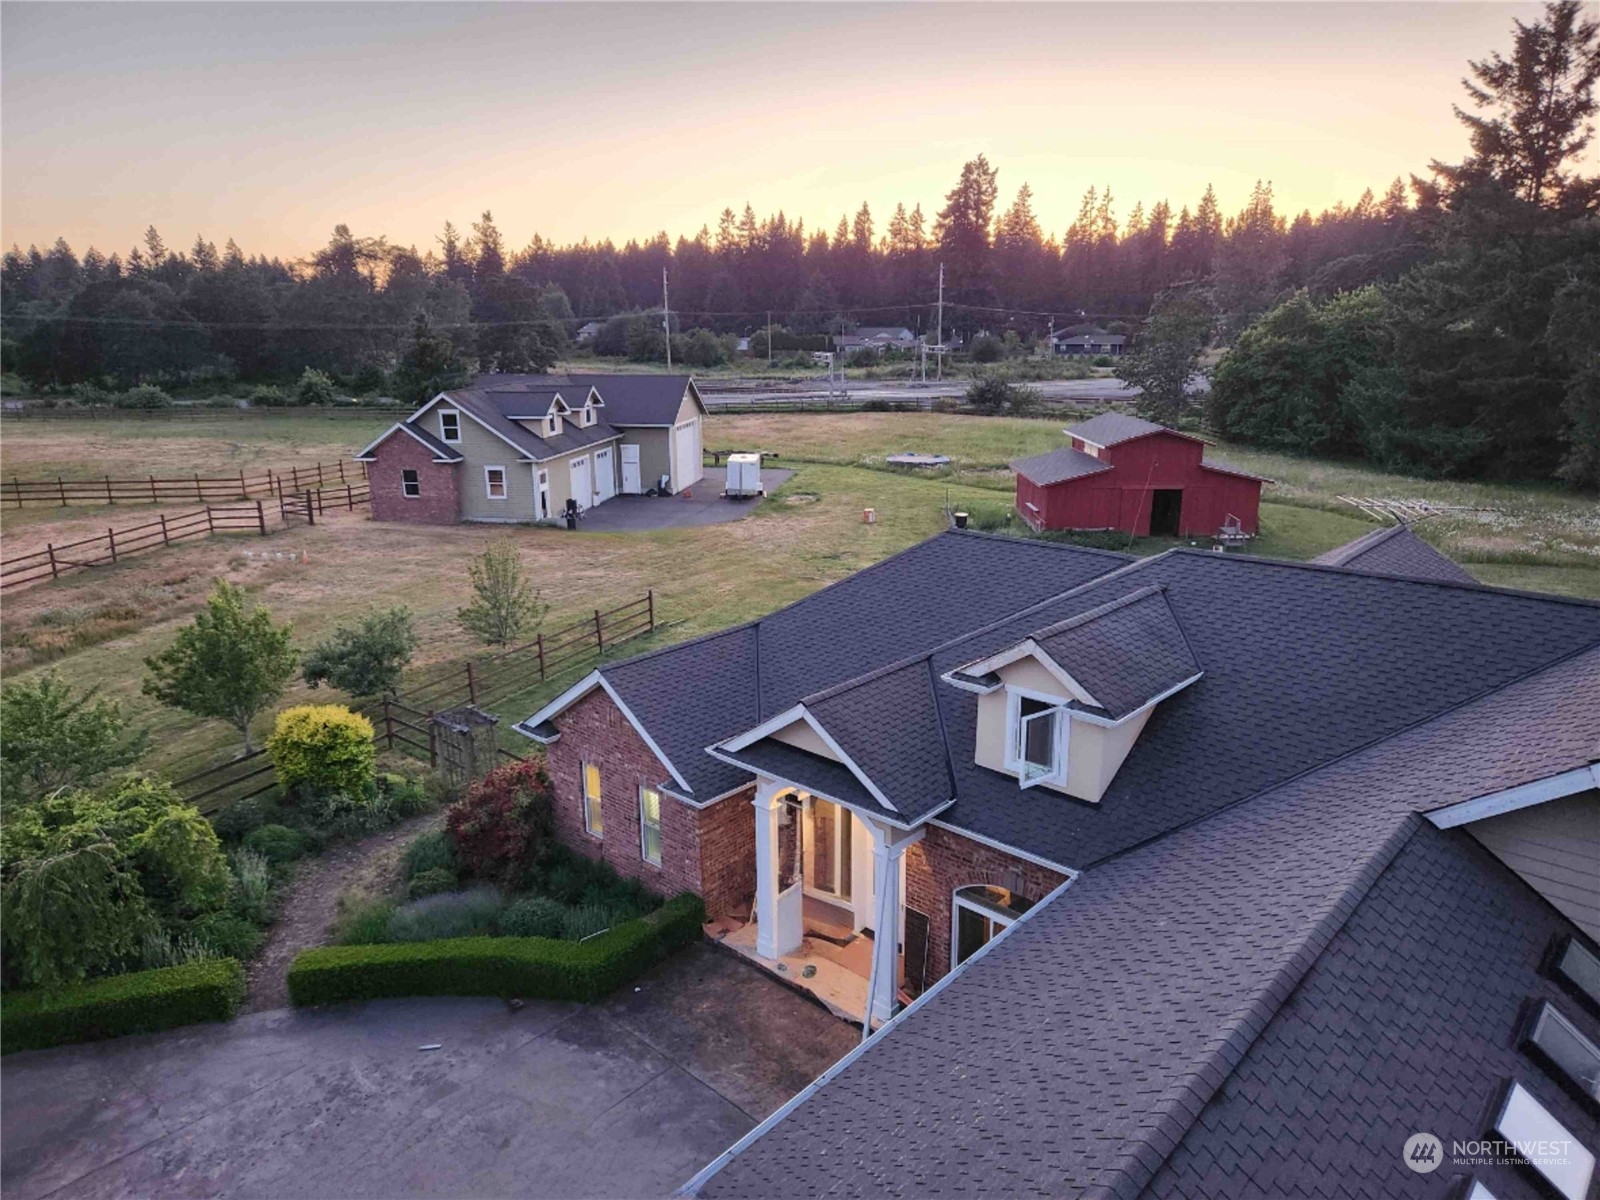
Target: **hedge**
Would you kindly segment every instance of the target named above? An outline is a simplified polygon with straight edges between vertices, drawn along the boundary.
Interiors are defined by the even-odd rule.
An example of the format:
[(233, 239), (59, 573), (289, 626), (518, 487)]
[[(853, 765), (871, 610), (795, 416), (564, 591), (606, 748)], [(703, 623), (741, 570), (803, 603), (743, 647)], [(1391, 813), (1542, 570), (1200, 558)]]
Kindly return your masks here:
[(0, 998), (0, 1052), (7, 1053), (165, 1029), (197, 1022), (227, 1020), (235, 1014), (245, 995), (244, 972), (238, 960), (218, 959), (110, 977), (57, 989), (9, 993)]
[(580, 943), (535, 937), (473, 937), (422, 942), (322, 947), (301, 952), (288, 972), (288, 991), (294, 1005), (425, 995), (457, 995), (587, 1001), (601, 999), (670, 952), (698, 938), (705, 915), (701, 898), (685, 892), (654, 912)]

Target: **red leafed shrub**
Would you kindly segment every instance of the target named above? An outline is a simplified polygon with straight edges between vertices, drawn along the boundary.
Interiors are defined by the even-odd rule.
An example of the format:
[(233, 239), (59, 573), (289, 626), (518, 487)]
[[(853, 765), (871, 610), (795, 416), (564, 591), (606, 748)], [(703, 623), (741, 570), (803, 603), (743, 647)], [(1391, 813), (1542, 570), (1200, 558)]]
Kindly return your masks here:
[(552, 788), (541, 763), (530, 761), (500, 766), (472, 785), (464, 797), (446, 810), (445, 823), (464, 871), (479, 878), (510, 878), (543, 856), (552, 832)]

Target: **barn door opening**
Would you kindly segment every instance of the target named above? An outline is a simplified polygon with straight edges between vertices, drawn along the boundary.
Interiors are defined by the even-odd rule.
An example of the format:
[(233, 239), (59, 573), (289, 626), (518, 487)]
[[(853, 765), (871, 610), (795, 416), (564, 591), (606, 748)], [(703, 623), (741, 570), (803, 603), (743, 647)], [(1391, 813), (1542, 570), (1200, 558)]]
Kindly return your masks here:
[(1150, 536), (1179, 536), (1181, 525), (1182, 489), (1158, 489), (1153, 492), (1150, 529)]

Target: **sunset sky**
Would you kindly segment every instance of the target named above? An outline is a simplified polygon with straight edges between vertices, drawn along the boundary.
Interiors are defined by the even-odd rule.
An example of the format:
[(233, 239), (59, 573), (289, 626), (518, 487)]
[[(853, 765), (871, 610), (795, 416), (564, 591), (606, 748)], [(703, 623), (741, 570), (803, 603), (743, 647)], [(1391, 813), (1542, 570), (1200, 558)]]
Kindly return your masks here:
[(249, 251), (300, 257), (324, 242), (335, 223), (427, 250), (446, 219), (465, 229), (487, 207), (514, 248), (537, 232), (559, 241), (689, 233), (749, 200), (762, 215), (779, 208), (828, 228), (866, 199), (882, 231), (897, 200), (935, 212), (966, 158), (983, 151), (998, 168), (1003, 206), (1026, 180), (1047, 232), (1064, 230), (1088, 185), (1111, 185), (1121, 219), (1137, 200), (1193, 204), (1209, 181), (1232, 212), (1259, 176), (1273, 181), (1281, 210), (1316, 209), (1463, 151), (1465, 138), (1451, 114), (1467, 59), (1509, 48), (1512, 17), (1538, 15), (1538, 5), (784, 4), (5, 4), (0, 7), (0, 238), (126, 252), (153, 222), (171, 247), (232, 237)]

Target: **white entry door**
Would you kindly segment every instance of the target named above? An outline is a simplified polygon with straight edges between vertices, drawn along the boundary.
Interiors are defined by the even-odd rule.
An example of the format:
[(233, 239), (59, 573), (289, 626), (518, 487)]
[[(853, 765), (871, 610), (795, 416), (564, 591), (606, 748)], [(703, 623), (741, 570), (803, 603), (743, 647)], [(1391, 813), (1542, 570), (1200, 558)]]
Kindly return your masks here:
[(592, 505), (593, 501), (591, 482), (590, 462), (587, 455), (571, 460), (571, 485), (570, 496), (575, 499), (581, 508), (586, 509)]
[(637, 495), (643, 492), (641, 475), (640, 448), (637, 444), (622, 444), (621, 449), (621, 489), (624, 494)]
[(700, 433), (700, 422), (697, 418), (674, 428), (676, 478), (674, 482), (674, 490), (680, 490), (699, 481), (703, 475)]
[(593, 503), (598, 504), (610, 499), (616, 494), (614, 447), (608, 446), (595, 452), (593, 457), (594, 469), (594, 498)]

